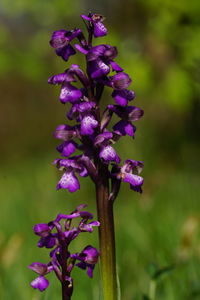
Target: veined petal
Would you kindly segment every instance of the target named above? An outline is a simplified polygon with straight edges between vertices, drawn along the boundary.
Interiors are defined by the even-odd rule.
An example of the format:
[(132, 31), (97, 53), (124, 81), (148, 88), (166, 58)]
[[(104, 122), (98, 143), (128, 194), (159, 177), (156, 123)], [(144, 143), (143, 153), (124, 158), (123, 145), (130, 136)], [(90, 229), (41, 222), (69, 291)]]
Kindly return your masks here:
[(67, 44), (68, 44), (68, 38), (65, 36), (70, 32), (65, 30), (61, 29), (63, 30), (54, 31), (51, 38), (50, 43), (51, 46), (56, 49), (58, 48), (62, 48), (63, 47)]
[(54, 137), (58, 139), (61, 139), (65, 141), (68, 141), (77, 136), (77, 132), (76, 128), (68, 125), (62, 124), (63, 125), (59, 125), (56, 129), (54, 133)]
[(80, 131), (82, 135), (92, 135), (94, 133), (94, 129), (98, 126), (98, 122), (94, 117), (93, 115), (87, 115), (85, 116), (84, 116), (81, 122), (81, 127)]
[(63, 189), (68, 189), (69, 192), (74, 192), (79, 189), (80, 189), (80, 185), (78, 180), (76, 176), (75, 176), (73, 172), (65, 172), (58, 183), (57, 188), (56, 186), (57, 190), (62, 188)]
[(99, 157), (104, 161), (108, 163), (111, 161), (115, 161), (117, 163), (121, 162), (120, 161), (120, 159), (113, 147), (112, 148), (109, 144), (108, 146), (104, 147), (102, 147), (101, 151), (100, 149)]
[(120, 72), (116, 74), (115, 75), (110, 77), (112, 85), (114, 89), (118, 89), (120, 90), (125, 89), (129, 86), (132, 81), (128, 74), (127, 74), (123, 72)]
[(38, 274), (41, 275), (46, 275), (44, 274), (48, 273), (48, 268), (46, 264), (41, 263), (37, 262), (34, 262), (27, 267), (32, 270)]
[(94, 37), (101, 37), (106, 35), (107, 34), (107, 30), (103, 23), (99, 21), (99, 22), (94, 23)]
[(60, 96), (60, 101), (63, 103), (69, 102), (73, 103), (80, 99), (82, 95), (82, 92), (77, 88), (66, 82), (62, 85)]

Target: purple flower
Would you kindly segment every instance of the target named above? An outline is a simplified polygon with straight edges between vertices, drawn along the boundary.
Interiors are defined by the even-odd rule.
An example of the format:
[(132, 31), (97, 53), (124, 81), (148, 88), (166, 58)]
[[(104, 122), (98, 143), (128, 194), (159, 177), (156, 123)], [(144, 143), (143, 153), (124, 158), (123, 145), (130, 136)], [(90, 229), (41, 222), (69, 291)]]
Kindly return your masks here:
[[(132, 81), (129, 76), (129, 75), (123, 72), (120, 72), (116, 74), (115, 75), (110, 77), (110, 83), (111, 87), (113, 87), (115, 89), (119, 90), (123, 90), (125, 89), (129, 86)], [(129, 97), (131, 97), (130, 95)]]
[(65, 141), (65, 142), (58, 146), (57, 149), (61, 154), (62, 156), (67, 157), (68, 157), (76, 151), (78, 144), (73, 141)]
[(68, 189), (69, 192), (74, 192), (81, 188), (78, 180), (73, 171), (66, 171), (62, 176), (56, 187), (57, 190), (62, 189)]
[(57, 55), (62, 57), (65, 61), (68, 61), (68, 59), (70, 56), (75, 54), (76, 52), (72, 46), (69, 43), (81, 33), (81, 31), (80, 29), (76, 29), (72, 31), (60, 30), (53, 32), (50, 42), (50, 44), (55, 50)]
[(40, 276), (36, 278), (31, 282), (31, 286), (35, 289), (37, 289), (41, 291), (41, 292), (45, 290), (49, 285), (49, 281), (43, 276)]
[(108, 109), (113, 112), (119, 117), (123, 120), (128, 121), (136, 121), (140, 119), (143, 116), (144, 112), (143, 110), (137, 107), (133, 106), (129, 106), (123, 107), (119, 105), (108, 105)]
[(133, 137), (136, 130), (136, 128), (132, 123), (127, 121), (122, 120), (120, 121), (113, 126), (114, 132), (118, 134), (118, 135), (122, 135), (123, 136), (128, 135), (132, 137)]
[(103, 23), (104, 19), (105, 18), (101, 15), (97, 14), (89, 14), (89, 16), (83, 15), (80, 16), (85, 20), (89, 21), (90, 23), (94, 28), (94, 37), (101, 37), (106, 35), (107, 34), (107, 30)]
[(76, 157), (69, 159), (59, 159), (55, 160), (54, 164), (56, 164), (59, 169), (65, 171), (57, 185), (56, 189), (58, 190), (61, 189), (68, 189), (69, 192), (74, 192), (81, 188), (78, 180), (75, 174), (75, 172), (79, 174), (79, 176), (84, 177), (88, 175), (88, 173), (83, 163), (82, 162), (78, 160), (82, 157), (80, 156), (76, 156)]
[(100, 151), (99, 156), (103, 161), (103, 162), (108, 163), (112, 161), (116, 162), (117, 164), (120, 163), (120, 159), (113, 147), (109, 145), (105, 146), (103, 146)]
[(102, 44), (91, 48), (88, 52), (87, 55), (87, 65), (88, 71), (92, 78), (96, 79), (105, 76), (110, 73), (110, 69), (109, 65), (111, 65), (114, 72), (115, 71), (123, 71), (123, 69), (115, 62), (113, 60), (117, 55), (117, 48), (109, 45)]
[(109, 74), (110, 70), (110, 68), (106, 63), (99, 59), (89, 62), (88, 63), (88, 72), (91, 76), (93, 79), (100, 78), (108, 74)]
[(41, 237), (45, 237), (49, 236), (49, 232), (51, 231), (51, 227), (47, 224), (43, 224), (43, 223), (41, 224), (36, 224), (33, 229), (36, 235), (39, 235)]
[(72, 257), (77, 259), (81, 261), (75, 265), (79, 267), (80, 268), (85, 270), (86, 268), (88, 276), (92, 278), (93, 276), (93, 272), (95, 265), (98, 261), (99, 253), (96, 248), (95, 248), (91, 246), (86, 246), (80, 254), (76, 254), (72, 255)]
[(64, 105), (67, 102), (74, 103), (81, 98), (82, 94), (81, 90), (75, 87), (69, 83), (65, 82), (62, 84), (60, 96), (60, 100)]
[(64, 141), (68, 141), (72, 139), (73, 138), (77, 137), (79, 133), (78, 132), (78, 128), (76, 126), (72, 126), (66, 125), (62, 124), (64, 125), (59, 125), (56, 129), (54, 133), (54, 137), (60, 139), (62, 139)]
[(122, 181), (127, 182), (130, 184), (131, 189), (133, 189), (133, 190), (141, 193), (142, 192), (142, 188), (141, 187), (144, 181), (142, 177), (140, 176), (138, 176), (141, 172), (143, 168), (143, 162), (139, 161), (132, 160), (128, 159), (130, 160), (126, 160), (124, 164), (121, 168), (120, 173), (117, 175), (118, 179), (122, 179)]
[[(94, 267), (98, 260), (99, 253), (95, 247), (89, 246), (85, 247), (80, 253), (71, 254), (68, 249), (69, 245), (79, 234), (83, 232), (87, 232), (91, 233), (93, 231), (93, 227), (101, 225), (98, 221), (92, 221), (88, 223), (88, 220), (92, 220), (93, 216), (90, 212), (82, 210), (87, 206), (81, 203), (71, 214), (58, 214), (55, 220), (51, 221), (47, 224), (46, 223), (36, 224), (33, 231), (44, 239), (51, 235), (52, 236), (56, 236), (56, 244), (54, 244), (54, 248), (50, 253), (50, 261), (47, 265), (39, 262), (34, 262), (28, 266), (32, 270), (38, 274), (39, 276), (31, 282), (31, 286), (36, 289), (43, 291), (49, 286), (49, 281), (44, 277), (49, 273), (53, 271), (61, 282), (61, 284), (66, 283), (68, 287), (68, 294), (72, 293), (73, 287), (73, 280), (71, 276), (71, 273), (78, 259), (77, 265), (81, 264), (83, 265), (78, 267), (88, 270), (88, 274), (91, 278)], [(74, 218), (81, 218), (77, 227), (73, 227), (71, 223), (72, 223)], [(67, 269), (67, 276), (63, 277), (62, 270)], [(56, 231), (56, 233), (52, 233), (52, 230)]]
[(83, 135), (92, 135), (94, 133), (94, 129), (97, 128), (98, 124), (98, 122), (93, 115), (88, 114), (84, 116), (81, 122), (81, 126), (80, 133)]
[(130, 90), (123, 89), (121, 90), (114, 90), (112, 94), (112, 96), (115, 100), (116, 103), (121, 106), (125, 106), (129, 103), (127, 102), (130, 101), (134, 99), (135, 98), (135, 94), (134, 92)]

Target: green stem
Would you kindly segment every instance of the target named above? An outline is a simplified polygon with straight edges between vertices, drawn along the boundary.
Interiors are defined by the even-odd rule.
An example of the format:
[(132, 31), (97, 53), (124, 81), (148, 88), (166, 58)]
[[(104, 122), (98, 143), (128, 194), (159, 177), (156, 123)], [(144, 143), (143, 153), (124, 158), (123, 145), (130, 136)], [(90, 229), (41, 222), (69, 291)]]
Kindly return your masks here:
[(114, 226), (113, 209), (113, 202), (108, 200), (109, 194), (109, 183), (107, 174), (108, 172), (106, 167), (99, 163), (99, 173), (100, 177), (98, 182), (96, 185), (96, 191), (97, 207), (98, 217), (100, 224), (99, 230), (100, 252), (100, 261), (101, 275), (103, 291), (103, 300), (117, 300), (117, 284), (116, 265), (115, 242)]
[(150, 282), (149, 292), (149, 296), (150, 300), (155, 300), (156, 290), (156, 281), (152, 279)]

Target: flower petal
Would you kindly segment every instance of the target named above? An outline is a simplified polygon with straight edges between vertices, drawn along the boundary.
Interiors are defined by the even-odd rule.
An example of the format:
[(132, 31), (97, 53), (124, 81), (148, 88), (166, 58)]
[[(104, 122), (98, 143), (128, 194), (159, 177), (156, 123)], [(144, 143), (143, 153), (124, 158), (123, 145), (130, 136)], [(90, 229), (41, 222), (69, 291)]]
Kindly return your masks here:
[(78, 145), (73, 141), (67, 141), (63, 143), (56, 148), (61, 154), (62, 156), (67, 157), (71, 155), (71, 154), (75, 152)]
[(136, 127), (131, 123), (127, 121), (122, 120), (120, 121), (113, 126), (114, 132), (120, 135), (125, 136), (126, 134), (133, 137), (136, 130)]
[(109, 144), (108, 146), (104, 147), (102, 147), (101, 151), (100, 149), (99, 157), (105, 162), (109, 163), (111, 161), (115, 161), (117, 163), (121, 162), (120, 161), (120, 159), (113, 147), (112, 148)]
[(96, 60), (88, 62), (88, 72), (94, 80), (95, 79), (100, 78), (106, 75), (110, 72), (110, 67), (100, 59), (96, 59)]
[(45, 237), (48, 236), (51, 230), (51, 229), (48, 225), (44, 223), (39, 223), (41, 224), (36, 224), (33, 228), (35, 234), (41, 237)]
[(35, 289), (37, 289), (41, 291), (41, 292), (45, 290), (49, 285), (49, 281), (43, 276), (40, 276), (38, 277), (31, 282), (31, 286)]
[(107, 34), (107, 30), (103, 23), (101, 22), (97, 22), (95, 23), (94, 24), (94, 37), (101, 37), (106, 35)]
[(64, 59), (62, 60), (68, 61), (69, 57), (72, 55), (76, 54), (76, 52), (73, 47), (69, 44), (65, 46), (66, 47), (58, 48), (56, 49), (56, 53), (57, 55), (62, 57)]
[(38, 274), (40, 275), (44, 275), (48, 272), (48, 268), (46, 264), (41, 263), (37, 262), (34, 262), (27, 267), (32, 270)]
[(143, 181), (144, 181), (142, 177), (134, 174), (128, 173), (124, 173), (123, 176), (123, 181), (126, 182), (130, 183), (132, 189), (136, 191), (141, 193), (142, 191), (141, 187), (143, 183)]
[(122, 89), (124, 90), (114, 90), (112, 94), (112, 96), (115, 100), (118, 105), (122, 106), (126, 106), (128, 102), (129, 101), (134, 99), (135, 98), (135, 94), (134, 91), (130, 90)]
[(60, 96), (60, 101), (63, 103), (69, 102), (73, 103), (80, 99), (82, 95), (82, 92), (78, 89), (70, 84), (66, 82), (62, 85)]
[(81, 122), (81, 127), (80, 131), (82, 135), (92, 135), (94, 133), (94, 129), (98, 126), (98, 121), (94, 118), (95, 117), (91, 115), (88, 115), (84, 116)]
[(78, 180), (76, 176), (75, 176), (73, 172), (65, 172), (58, 183), (57, 188), (56, 186), (57, 190), (62, 188), (63, 189), (68, 189), (69, 192), (74, 192), (79, 189), (80, 189), (80, 185)]
[(116, 74), (115, 75), (110, 77), (112, 85), (113, 88), (118, 89), (120, 90), (125, 89), (129, 86), (132, 81), (128, 74), (127, 74), (123, 72), (120, 72)]

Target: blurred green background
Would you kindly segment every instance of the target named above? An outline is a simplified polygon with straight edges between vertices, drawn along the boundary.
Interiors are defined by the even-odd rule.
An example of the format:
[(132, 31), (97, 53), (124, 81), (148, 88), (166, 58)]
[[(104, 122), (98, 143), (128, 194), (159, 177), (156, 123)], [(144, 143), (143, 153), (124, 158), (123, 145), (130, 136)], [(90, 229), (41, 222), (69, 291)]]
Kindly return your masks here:
[[(33, 235), (32, 228), (35, 223), (49, 221), (60, 212), (69, 212), (81, 203), (88, 203), (90, 211), (95, 212), (94, 188), (88, 179), (81, 180), (81, 191), (72, 195), (65, 191), (55, 192), (55, 186), (60, 175), (51, 164), (58, 155), (55, 148), (58, 143), (51, 135), (57, 124), (65, 123), (66, 106), (61, 105), (58, 100), (59, 89), (48, 85), (46, 80), (49, 76), (65, 70), (70, 63), (82, 63), (84, 58), (79, 54), (71, 58), (70, 62), (66, 63), (56, 56), (48, 44), (52, 31), (63, 28), (84, 27), (79, 15), (91, 11), (105, 15), (109, 35), (95, 43), (107, 43), (118, 46), (119, 53), (117, 61), (133, 79), (132, 87), (138, 95), (134, 104), (145, 109), (145, 116), (137, 125), (136, 139), (123, 138), (116, 146), (122, 159), (132, 158), (146, 162), (143, 174), (145, 181), (143, 195), (134, 194), (124, 183), (115, 207), (118, 271), (120, 280), (123, 300), (138, 300), (149, 294), (150, 283), (149, 266), (152, 262), (162, 269), (168, 266), (175, 265), (174, 269), (157, 280), (156, 299), (169, 300), (185, 300), (200, 299), (200, 159), (199, 142), (200, 120), (200, 4), (199, 0), (188, 1), (184, 0), (81, 0), (72, 1), (66, 0), (15, 0), (0, 0), (0, 80), (1, 96), (0, 119), (1, 152), (0, 195), (0, 299), (7, 300), (15, 299), (24, 300), (60, 299), (60, 287), (50, 274), (50, 286), (44, 294), (32, 289), (28, 284), (36, 276), (26, 266), (34, 261), (48, 262), (48, 251), (36, 247), (37, 237)], [(97, 267), (95, 277), (92, 281), (80, 269), (74, 270), (75, 284), (74, 300), (99, 299), (99, 280)], [(87, 243), (97, 245), (97, 231), (92, 235), (85, 235), (75, 241), (72, 249), (81, 250)], [(111, 101), (108, 89), (104, 96), (104, 103)]]

